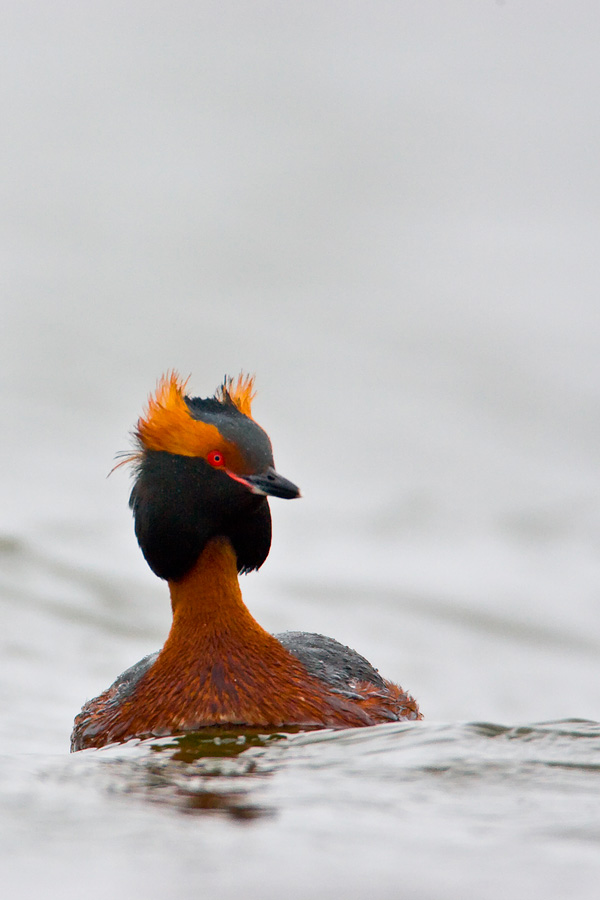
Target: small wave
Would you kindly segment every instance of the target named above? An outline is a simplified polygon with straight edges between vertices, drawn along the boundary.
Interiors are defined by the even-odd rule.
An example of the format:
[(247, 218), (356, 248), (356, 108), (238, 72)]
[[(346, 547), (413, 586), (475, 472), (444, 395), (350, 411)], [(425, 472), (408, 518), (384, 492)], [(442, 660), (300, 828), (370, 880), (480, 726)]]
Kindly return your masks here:
[(208, 729), (203, 732), (153, 740), (137, 741), (74, 755), (68, 765), (74, 783), (82, 779), (99, 790), (128, 795), (191, 813), (219, 813), (246, 819), (276, 813), (287, 805), (279, 790), (279, 782), (317, 783), (322, 791), (322, 778), (327, 779), (329, 791), (341, 784), (352, 784), (356, 804), (390, 803), (389, 789), (421, 792), (419, 802), (436, 803), (450, 787), (467, 791), (475, 785), (482, 791), (502, 789), (507, 803), (530, 791), (557, 795), (586, 793), (590, 788), (589, 780), (600, 772), (600, 723), (571, 718), (559, 721), (508, 726), (489, 722), (457, 723), (396, 723), (361, 729), (277, 732), (243, 729)]

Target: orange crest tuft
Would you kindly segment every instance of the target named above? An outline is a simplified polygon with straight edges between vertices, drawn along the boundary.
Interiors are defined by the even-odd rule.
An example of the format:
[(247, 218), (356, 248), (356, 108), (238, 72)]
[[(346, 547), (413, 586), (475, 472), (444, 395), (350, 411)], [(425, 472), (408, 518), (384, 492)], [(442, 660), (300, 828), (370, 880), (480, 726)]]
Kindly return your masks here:
[(189, 456), (203, 456), (212, 449), (218, 448), (223, 440), (216, 427), (193, 419), (183, 396), (189, 378), (184, 380), (173, 370), (159, 380), (155, 394), (149, 397), (147, 407), (137, 424), (136, 435), (141, 445), (146, 449), (164, 451), (174, 454)]
[(251, 405), (256, 394), (254, 390), (254, 376), (240, 373), (235, 381), (232, 376), (226, 376), (222, 384), (215, 394), (215, 398), (221, 402), (231, 402), (244, 415), (251, 418)]

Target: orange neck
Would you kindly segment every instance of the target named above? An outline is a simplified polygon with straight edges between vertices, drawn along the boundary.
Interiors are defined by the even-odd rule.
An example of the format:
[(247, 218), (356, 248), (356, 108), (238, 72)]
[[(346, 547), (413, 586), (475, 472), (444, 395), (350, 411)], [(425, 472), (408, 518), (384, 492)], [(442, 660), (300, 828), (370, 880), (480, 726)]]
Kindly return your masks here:
[(230, 542), (225, 538), (215, 538), (208, 543), (192, 570), (181, 580), (169, 583), (173, 616), (172, 627), (161, 654), (180, 660), (189, 654), (194, 658), (199, 650), (206, 651), (210, 647), (217, 653), (241, 639), (244, 644), (271, 643), (274, 639), (258, 625), (243, 602), (238, 580), (236, 555)]

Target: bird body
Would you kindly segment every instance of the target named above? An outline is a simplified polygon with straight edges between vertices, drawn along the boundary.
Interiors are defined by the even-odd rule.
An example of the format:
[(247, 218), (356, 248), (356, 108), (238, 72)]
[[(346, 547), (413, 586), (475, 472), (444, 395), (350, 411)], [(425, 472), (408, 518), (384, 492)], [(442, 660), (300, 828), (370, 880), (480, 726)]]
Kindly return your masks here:
[(138, 540), (150, 567), (169, 583), (173, 616), (172, 627), (162, 650), (123, 673), (107, 691), (85, 705), (75, 721), (71, 745), (73, 751), (137, 737), (173, 734), (223, 724), (279, 728), (284, 726), (353, 727), (421, 717), (414, 699), (384, 679), (362, 656), (327, 637), (301, 633), (272, 636), (257, 623), (243, 603), (237, 573), (260, 568), (270, 549), (271, 523), (267, 495), (291, 498), (299, 496), (298, 488), (275, 472), (269, 438), (250, 416), (251, 380), (226, 381), (218, 396), (205, 400), (184, 397), (181, 379), (173, 375), (162, 380), (137, 428), (138, 452), (129, 458), (138, 467), (131, 500)]

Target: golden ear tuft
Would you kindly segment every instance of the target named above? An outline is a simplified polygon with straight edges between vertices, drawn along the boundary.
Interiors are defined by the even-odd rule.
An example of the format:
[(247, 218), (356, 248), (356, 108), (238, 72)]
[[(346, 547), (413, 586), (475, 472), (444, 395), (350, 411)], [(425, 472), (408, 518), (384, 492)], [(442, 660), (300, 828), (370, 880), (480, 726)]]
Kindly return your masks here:
[(146, 413), (146, 417), (150, 418), (158, 409), (174, 411), (180, 409), (186, 409), (184, 398), (184, 393), (190, 378), (183, 379), (175, 370), (167, 371), (167, 372), (159, 378), (156, 390), (154, 394), (149, 396)]
[(136, 436), (141, 445), (149, 449), (166, 450), (176, 453), (185, 453), (184, 447), (188, 442), (186, 433), (189, 429), (190, 417), (184, 394), (189, 378), (184, 379), (174, 370), (167, 373), (159, 379), (155, 393), (149, 396), (146, 408), (137, 423)]
[(230, 376), (226, 376), (222, 384), (217, 390), (214, 398), (224, 403), (230, 402), (244, 415), (251, 418), (251, 405), (256, 393), (254, 390), (254, 376), (241, 373), (236, 380)]

